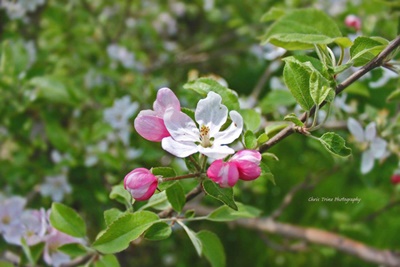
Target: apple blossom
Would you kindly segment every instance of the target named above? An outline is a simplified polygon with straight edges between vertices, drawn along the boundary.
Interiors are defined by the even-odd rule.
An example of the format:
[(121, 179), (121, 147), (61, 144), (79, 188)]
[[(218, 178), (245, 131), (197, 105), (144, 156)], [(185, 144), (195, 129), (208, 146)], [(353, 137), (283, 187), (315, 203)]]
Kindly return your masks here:
[(351, 14), (352, 15), (348, 15), (345, 19), (345, 22), (346, 26), (350, 28), (354, 28), (357, 32), (358, 31), (361, 29), (361, 20), (360, 18), (356, 16)]
[(259, 177), (261, 173), (260, 163), (261, 159), (261, 155), (258, 151), (254, 150), (241, 150), (236, 153), (230, 160), (230, 161), (235, 163), (238, 169), (239, 173), (239, 179), (246, 180), (253, 180)]
[(361, 143), (366, 147), (362, 155), (361, 169), (361, 173), (365, 174), (372, 170), (374, 163), (374, 159), (382, 159), (386, 154), (386, 150), (387, 142), (383, 139), (377, 136), (376, 126), (375, 122), (369, 123), (364, 130), (359, 122), (352, 118), (349, 118), (347, 124), (349, 130), (354, 136), (357, 141)]
[(133, 198), (138, 201), (143, 201), (149, 199), (154, 193), (156, 189), (158, 184), (158, 180), (156, 176), (151, 173), (148, 169), (142, 168), (138, 168), (133, 170), (125, 176), (124, 181), (124, 186), (127, 191), (129, 191)]
[(162, 88), (158, 91), (156, 100), (153, 105), (153, 110), (143, 110), (139, 113), (134, 122), (134, 126), (137, 132), (144, 138), (150, 141), (159, 142), (164, 138), (170, 136), (170, 134), (167, 129), (164, 123), (164, 115), (169, 108), (173, 110), (180, 111), (180, 104), (178, 99), (171, 89), (167, 88)]
[(239, 179), (247, 181), (253, 180), (259, 177), (261, 173), (261, 169), (259, 165), (261, 160), (261, 155), (258, 151), (254, 150), (241, 150), (235, 154), (232, 158), (225, 162), (221, 159), (212, 162), (210, 166), (207, 171), (207, 176), (222, 187), (233, 187)]
[(237, 166), (234, 162), (225, 162), (221, 159), (214, 161), (210, 166), (207, 171), (207, 176), (221, 187), (225, 188), (226, 187), (233, 187), (236, 183), (238, 180), (239, 176), (239, 172)]
[(391, 183), (394, 184), (399, 184), (400, 182), (400, 174), (393, 174), (391, 177)]
[(220, 130), (227, 120), (228, 113), (228, 109), (225, 105), (221, 104), (222, 99), (221, 96), (213, 92), (209, 92), (206, 98), (199, 101), (195, 111), (195, 122), (186, 114), (176, 109), (168, 108), (165, 113), (164, 118), (165, 125), (167, 130), (171, 136), (167, 137), (162, 140), (162, 145), (163, 149), (178, 157), (183, 158), (198, 152), (214, 159), (220, 159), (234, 153), (234, 150), (226, 145), (231, 143), (239, 137), (243, 128), (243, 120), (240, 114), (235, 111), (230, 111), (229, 114), (232, 122), (228, 128), (220, 132)]

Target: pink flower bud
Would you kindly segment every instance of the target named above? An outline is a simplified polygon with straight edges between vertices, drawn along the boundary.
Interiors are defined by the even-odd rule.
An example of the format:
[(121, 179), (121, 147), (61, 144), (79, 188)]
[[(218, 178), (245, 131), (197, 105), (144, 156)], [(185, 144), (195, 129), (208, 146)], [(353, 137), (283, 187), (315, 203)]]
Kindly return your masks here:
[(391, 177), (391, 183), (394, 184), (399, 184), (400, 182), (400, 174), (393, 174)]
[(239, 173), (239, 179), (246, 180), (246, 181), (253, 180), (259, 177), (261, 173), (261, 168), (259, 167), (262, 156), (261, 155), (258, 151), (254, 150), (242, 150), (238, 152), (230, 159), (230, 162), (234, 162), (236, 165), (238, 169)]
[(354, 15), (348, 15), (345, 19), (345, 23), (347, 27), (352, 28), (353, 28), (357, 31), (359, 31), (361, 28), (361, 19)]
[(137, 132), (144, 138), (150, 141), (159, 142), (164, 138), (170, 136), (170, 134), (165, 126), (163, 117), (165, 113), (168, 108), (172, 108), (180, 111), (180, 104), (178, 99), (171, 89), (167, 88), (162, 88), (158, 91), (156, 100), (153, 104), (153, 110), (144, 110), (139, 113), (134, 122), (134, 126)]
[(228, 187), (233, 187), (236, 183), (237, 182), (239, 177), (239, 173), (236, 164), (233, 162), (225, 162), (221, 159), (214, 161), (210, 166), (207, 171), (207, 176), (221, 187), (223, 188)]
[(156, 189), (158, 184), (158, 180), (148, 169), (142, 168), (138, 168), (133, 170), (125, 176), (124, 181), (124, 186), (126, 190), (130, 192), (133, 198), (138, 201), (143, 201), (149, 199), (154, 193)]

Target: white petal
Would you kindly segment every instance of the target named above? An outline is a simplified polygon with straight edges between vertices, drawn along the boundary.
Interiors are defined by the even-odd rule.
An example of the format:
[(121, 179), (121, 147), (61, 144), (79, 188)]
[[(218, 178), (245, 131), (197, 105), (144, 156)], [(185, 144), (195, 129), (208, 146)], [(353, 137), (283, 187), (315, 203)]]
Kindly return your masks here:
[(233, 154), (235, 151), (231, 148), (227, 146), (223, 146), (215, 145), (215, 144), (211, 147), (206, 147), (206, 148), (199, 145), (198, 147), (198, 151), (202, 154), (214, 159), (220, 159), (224, 158), (229, 155)]
[(179, 142), (175, 141), (172, 137), (165, 137), (167, 138), (163, 138), (161, 143), (163, 149), (176, 156), (177, 157), (184, 158), (197, 152), (198, 152), (198, 148), (196, 144), (192, 142)]
[(367, 150), (363, 152), (362, 156), (361, 169), (361, 173), (365, 174), (371, 171), (374, 165), (374, 155), (372, 151), (371, 150)]
[(376, 136), (376, 126), (375, 122), (372, 122), (368, 124), (365, 129), (365, 139), (368, 141), (373, 141), (373, 140)]
[(164, 115), (164, 122), (166, 127), (168, 131), (175, 140), (179, 142), (199, 142), (200, 134), (198, 128), (194, 122), (189, 116), (182, 112), (173, 108), (168, 108)]
[(214, 137), (214, 144), (218, 144), (220, 145), (225, 144), (229, 144), (239, 137), (242, 132), (243, 128), (243, 119), (241, 115), (237, 112), (232, 110), (229, 114), (232, 121), (231, 125), (225, 130), (221, 132), (216, 133)]
[(211, 138), (219, 131), (222, 125), (226, 122), (227, 118), (228, 110), (226, 106), (221, 104), (222, 99), (221, 96), (211, 91), (208, 94), (206, 98), (199, 101), (196, 108), (195, 115), (195, 120), (199, 123), (200, 127), (203, 125), (208, 126), (210, 130), (209, 135)]
[(370, 145), (370, 150), (374, 153), (374, 157), (378, 159), (382, 158), (385, 154), (387, 145), (387, 142), (383, 139), (378, 137), (374, 139), (373, 139)]
[(362, 142), (364, 142), (364, 131), (360, 123), (353, 118), (349, 118), (347, 122), (347, 126), (351, 134), (355, 137), (357, 141)]

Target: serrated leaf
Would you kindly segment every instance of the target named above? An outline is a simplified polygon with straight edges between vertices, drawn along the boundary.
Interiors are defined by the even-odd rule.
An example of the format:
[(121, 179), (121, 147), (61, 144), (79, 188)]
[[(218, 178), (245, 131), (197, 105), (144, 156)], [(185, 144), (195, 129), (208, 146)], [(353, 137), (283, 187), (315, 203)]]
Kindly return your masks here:
[(207, 179), (203, 181), (202, 185), (204, 190), (206, 194), (220, 201), (231, 208), (231, 209), (235, 210), (239, 209), (235, 203), (233, 193), (233, 189), (231, 188), (222, 188), (212, 181), (208, 179)]
[(342, 137), (337, 134), (333, 132), (327, 132), (319, 138), (319, 140), (324, 147), (332, 154), (341, 157), (346, 157), (350, 156), (352, 152), (350, 148), (346, 147), (345, 141)]
[(226, 206), (222, 206), (211, 212), (206, 218), (208, 220), (213, 221), (217, 221), (222, 222), (236, 220), (242, 218), (253, 218), (257, 217), (261, 214), (261, 210), (251, 206), (245, 205), (241, 203), (237, 202), (236, 205), (237, 203), (238, 210), (233, 210)]
[(243, 119), (245, 125), (247, 130), (253, 131), (257, 131), (259, 128), (261, 121), (261, 116), (258, 112), (253, 109), (242, 109), (238, 112), (242, 115)]
[(162, 240), (168, 238), (171, 234), (172, 233), (171, 226), (168, 224), (164, 222), (160, 222), (153, 224), (144, 234), (144, 238), (154, 241), (158, 240)]
[(223, 86), (213, 79), (209, 78), (200, 78), (193, 81), (187, 83), (182, 87), (185, 89), (189, 89), (194, 91), (205, 97), (208, 93), (208, 92), (212, 91), (218, 94), (222, 97), (222, 103), (230, 110), (239, 110), (240, 106), (236, 92)]
[(210, 263), (212, 267), (222, 267), (226, 266), (226, 258), (223, 246), (220, 240), (217, 235), (209, 231), (203, 230), (196, 234), (197, 236), (201, 241), (203, 249), (203, 253), (206, 258)]
[(105, 231), (93, 242), (93, 247), (100, 252), (106, 254), (110, 254), (119, 252), (127, 248), (130, 242), (136, 239), (153, 224), (158, 221), (158, 217), (155, 213), (147, 211), (140, 211), (133, 213), (128, 213), (122, 216), (109, 225)]
[(174, 210), (178, 212), (181, 212), (186, 202), (185, 194), (184, 190), (182, 186), (179, 182), (175, 182), (174, 184), (166, 189), (166, 192), (167, 198)]
[(310, 78), (312, 71), (311, 63), (307, 62), (304, 63), (299, 61), (293, 57), (284, 58), (285, 64), (283, 73), (284, 81), (287, 86), (299, 105), (301, 106), (303, 110), (308, 111), (313, 107), (314, 103), (310, 93)]
[(152, 174), (157, 175), (159, 175), (163, 177), (164, 178), (171, 177), (175, 177), (176, 175), (176, 173), (174, 169), (169, 167), (152, 167), (151, 170)]
[(72, 257), (76, 257), (81, 256), (87, 253), (88, 251), (86, 247), (79, 243), (68, 243), (57, 248), (57, 250), (66, 254)]
[(333, 90), (328, 83), (330, 82), (317, 72), (313, 71), (310, 76), (309, 86), (310, 90), (310, 94), (313, 100), (315, 105), (321, 105), (325, 100), (328, 96), (330, 92), (333, 92)]
[(202, 254), (203, 246), (201, 240), (197, 237), (195, 232), (194, 232), (189, 228), (182, 222), (181, 221), (177, 221), (180, 226), (184, 229), (192, 243), (193, 244), (198, 255), (201, 256)]
[(109, 225), (118, 218), (125, 213), (116, 208), (111, 208), (111, 209), (104, 211), (104, 216), (105, 222), (107, 226)]
[(298, 118), (296, 114), (292, 113), (287, 115), (284, 118), (285, 121), (289, 121), (294, 123), (297, 126), (303, 127), (304, 125), (304, 123)]
[(51, 225), (58, 230), (69, 235), (76, 237), (85, 237), (86, 233), (86, 226), (84, 221), (75, 210), (63, 204), (54, 202), (51, 207), (50, 220)]
[(315, 9), (298, 9), (289, 12), (282, 16), (269, 27), (266, 33), (262, 38), (262, 42), (265, 43), (269, 42), (277, 46), (283, 47), (288, 50), (301, 50), (313, 48), (315, 44), (329, 44), (336, 41), (340, 45), (347, 45), (350, 43), (342, 35), (338, 27), (333, 19), (327, 16), (325, 12)]
[(400, 101), (400, 88), (392, 92), (391, 93), (387, 98), (386, 100), (389, 102), (396, 101)]
[(109, 198), (117, 201), (122, 204), (126, 205), (130, 205), (132, 198), (130, 194), (126, 189), (125, 191), (124, 185), (120, 184), (112, 187), (112, 189), (109, 195)]
[(120, 265), (116, 256), (111, 254), (107, 254), (109, 255), (101, 255), (97, 261), (95, 262), (94, 267), (120, 267)]
[(356, 38), (353, 44), (350, 49), (350, 53), (351, 59), (355, 67), (356, 66), (361, 66), (366, 64), (382, 51), (390, 42), (382, 38), (365, 37), (361, 36)]
[(244, 135), (244, 143), (246, 148), (251, 149), (255, 149), (257, 146), (257, 139), (255, 135), (252, 131), (248, 130), (247, 130)]

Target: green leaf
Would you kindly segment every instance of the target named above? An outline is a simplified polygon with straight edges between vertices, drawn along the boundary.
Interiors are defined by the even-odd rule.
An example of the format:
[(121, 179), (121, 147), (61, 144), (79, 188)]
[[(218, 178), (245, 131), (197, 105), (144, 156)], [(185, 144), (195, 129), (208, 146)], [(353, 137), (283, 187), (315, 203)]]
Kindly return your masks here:
[(1, 75), (3, 80), (5, 76), (17, 77), (19, 74), (27, 69), (29, 62), (29, 56), (26, 49), (21, 41), (17, 42), (7, 40), (3, 42), (1, 49), (0, 70)]
[(288, 57), (284, 59), (286, 64), (284, 68), (283, 75), (285, 83), (296, 100), (302, 108), (302, 109), (306, 111), (310, 110), (313, 106), (314, 102), (310, 94), (310, 78), (313, 68), (310, 62), (301, 62), (294, 57)]
[(56, 249), (72, 257), (76, 257), (81, 256), (87, 253), (88, 251), (86, 247), (79, 243), (68, 243), (70, 244), (66, 244), (59, 247)]
[(45, 124), (45, 129), (46, 135), (50, 141), (52, 145), (61, 151), (65, 151), (69, 149), (71, 147), (70, 142), (70, 137), (63, 126), (60, 123), (59, 118), (50, 113), (42, 111), (41, 115)]
[(303, 127), (304, 125), (304, 123), (295, 115), (297, 114), (292, 113), (287, 115), (284, 118), (285, 121), (289, 121), (294, 123), (297, 126)]
[(237, 210), (231, 210), (233, 209), (226, 207), (228, 206), (222, 206), (216, 209), (209, 214), (206, 218), (207, 220), (220, 222), (231, 221), (236, 220), (242, 218), (253, 218), (257, 217), (261, 214), (261, 210), (251, 206), (245, 205), (241, 203), (238, 202), (236, 203), (238, 208)]
[(49, 102), (58, 103), (71, 104), (72, 102), (71, 96), (65, 85), (57, 78), (52, 76), (44, 76), (40, 77), (36, 77), (32, 78), (29, 82), (30, 85), (35, 87), (36, 94), (36, 98), (48, 100)]
[(285, 13), (286, 15), (286, 9), (274, 7), (271, 7), (261, 18), (261, 22), (266, 22), (276, 20), (283, 16)]
[(261, 122), (261, 116), (258, 112), (253, 109), (242, 109), (238, 112), (242, 115), (243, 119), (245, 125), (247, 130), (253, 131), (253, 132), (258, 130)]
[(122, 216), (109, 225), (105, 231), (99, 236), (97, 238), (93, 244), (93, 247), (100, 252), (106, 254), (110, 254), (119, 252), (126, 249), (129, 245), (130, 242), (136, 239), (153, 224), (158, 221), (158, 217), (155, 213), (147, 211), (141, 211), (133, 213), (128, 213)]
[(258, 145), (259, 145), (263, 144), (269, 140), (268, 134), (264, 133), (262, 133), (262, 135), (261, 133), (257, 139), (257, 141)]
[(203, 249), (203, 253), (206, 258), (210, 263), (212, 267), (222, 267), (226, 266), (226, 258), (223, 246), (220, 240), (217, 235), (209, 231), (203, 230), (196, 234), (198, 239), (200, 239), (202, 244)]
[(116, 208), (111, 208), (111, 209), (104, 211), (104, 216), (105, 222), (107, 226), (109, 225), (118, 218), (125, 213)]
[(163, 177), (164, 178), (171, 177), (175, 177), (176, 175), (176, 173), (174, 169), (169, 167), (155, 167), (151, 168), (152, 175), (153, 174), (157, 176), (159, 176), (158, 175)]
[(182, 222), (181, 221), (177, 221), (178, 224), (184, 229), (188, 236), (195, 248), (198, 255), (201, 256), (202, 254), (203, 246), (201, 241), (197, 236), (195, 232), (194, 232), (189, 228)]
[(259, 178), (256, 179), (265, 179), (270, 181), (275, 185), (276, 185), (274, 176), (270, 169), (266, 163), (262, 161), (260, 164), (261, 170), (261, 174)]
[(147, 203), (140, 208), (140, 210), (143, 210), (151, 207), (152, 208), (159, 210), (163, 210), (170, 207), (171, 206), (167, 198), (166, 193), (167, 192), (163, 191), (161, 193), (155, 194), (149, 199)]
[(391, 93), (387, 98), (388, 103), (389, 102), (396, 101), (400, 101), (400, 88), (392, 92)]
[(240, 106), (236, 92), (223, 86), (213, 79), (209, 78), (200, 78), (193, 81), (187, 83), (182, 87), (185, 89), (189, 89), (194, 91), (205, 97), (208, 93), (208, 92), (212, 91), (218, 94), (222, 97), (222, 103), (230, 110), (239, 110)]
[(341, 157), (346, 157), (350, 156), (352, 152), (350, 148), (346, 147), (345, 141), (342, 137), (337, 134), (333, 132), (327, 132), (319, 138), (319, 140), (324, 147), (332, 154)]
[(309, 86), (310, 88), (310, 93), (315, 105), (320, 105), (325, 101), (329, 94), (329, 93), (333, 91), (333, 90), (328, 83), (330, 82), (317, 72), (313, 71), (310, 76)]
[(290, 91), (284, 90), (273, 90), (268, 93), (261, 101), (259, 105), (262, 110), (263, 114), (275, 112), (276, 111), (278, 107), (284, 106), (286, 107), (291, 106), (296, 104), (296, 100), (295, 99), (292, 95)]
[(184, 190), (182, 186), (179, 182), (175, 182), (174, 184), (166, 189), (166, 192), (167, 198), (174, 210), (178, 212), (181, 212), (186, 202), (185, 194)]
[(269, 123), (264, 129), (266, 135), (267, 133), (268, 137), (270, 137), (274, 136), (276, 133), (288, 126), (289, 126), (289, 123), (287, 122), (271, 122), (273, 123)]
[(120, 184), (112, 187), (112, 189), (109, 195), (109, 198), (117, 201), (122, 204), (127, 205), (129, 206), (132, 200), (132, 198), (130, 194), (126, 189), (125, 191), (124, 185)]
[(246, 148), (250, 149), (254, 149), (256, 148), (258, 144), (257, 143), (257, 139), (255, 135), (252, 131), (248, 130), (247, 130), (244, 135), (244, 143)]
[(326, 13), (322, 11), (314, 9), (298, 9), (289, 12), (282, 16), (269, 27), (266, 33), (262, 38), (262, 42), (265, 43), (269, 42), (277, 46), (282, 47), (288, 50), (301, 50), (313, 48), (315, 44), (329, 44), (336, 41), (340, 45), (345, 46), (352, 42), (347, 38), (343, 38), (341, 32), (333, 19), (326, 15)]
[(12, 263), (6, 261), (0, 260), (0, 267), (13, 267), (16, 266)]
[(191, 173), (195, 173), (199, 172), (201, 168), (199, 164), (199, 154), (197, 153), (185, 158), (184, 159), (186, 166)]
[(356, 66), (362, 66), (369, 62), (383, 50), (390, 42), (382, 38), (366, 37), (361, 36), (356, 38), (353, 44), (350, 49), (350, 53), (351, 59), (355, 67)]
[(69, 235), (76, 237), (85, 237), (86, 233), (86, 226), (84, 221), (75, 210), (63, 204), (59, 203), (53, 203), (51, 207), (50, 220), (51, 225), (58, 230)]
[(233, 190), (232, 188), (222, 188), (212, 181), (208, 179), (207, 179), (203, 181), (202, 185), (204, 190), (206, 194), (220, 201), (234, 210), (238, 210), (238, 208), (234, 201)]
[(111, 254), (107, 254), (109, 255), (101, 255), (99, 259), (95, 262), (94, 267), (120, 267), (120, 265), (116, 256)]
[(172, 233), (171, 226), (165, 222), (160, 222), (153, 224), (144, 234), (144, 238), (154, 241), (161, 240), (168, 238), (171, 234)]

